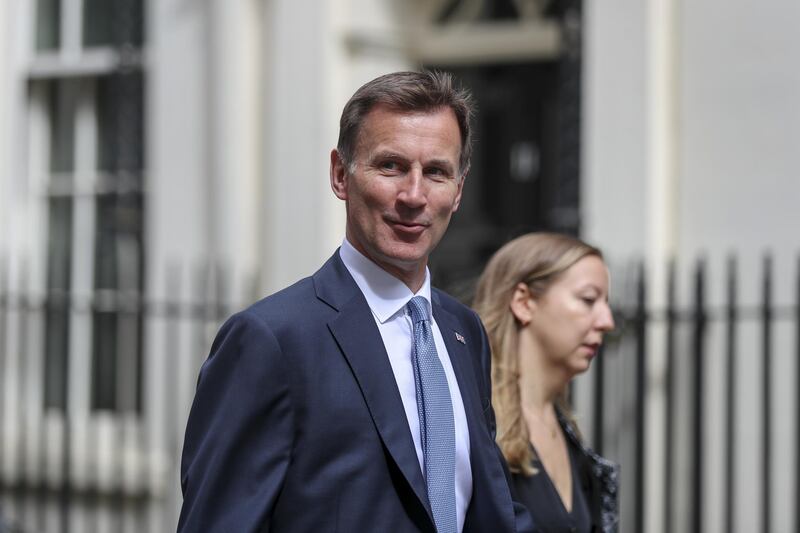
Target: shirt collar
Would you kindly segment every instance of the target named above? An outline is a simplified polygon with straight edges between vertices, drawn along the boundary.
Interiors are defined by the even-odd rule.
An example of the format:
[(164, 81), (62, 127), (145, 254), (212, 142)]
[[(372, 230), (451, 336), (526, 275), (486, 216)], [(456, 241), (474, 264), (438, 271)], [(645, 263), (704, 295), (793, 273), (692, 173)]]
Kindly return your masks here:
[(353, 247), (345, 237), (339, 252), (340, 258), (363, 294), (370, 308), (380, 323), (384, 323), (399, 312), (403, 311), (409, 300), (414, 296), (423, 296), (428, 303), (429, 309), (431, 298), (430, 273), (426, 266), (424, 283), (416, 295), (402, 281), (388, 273)]

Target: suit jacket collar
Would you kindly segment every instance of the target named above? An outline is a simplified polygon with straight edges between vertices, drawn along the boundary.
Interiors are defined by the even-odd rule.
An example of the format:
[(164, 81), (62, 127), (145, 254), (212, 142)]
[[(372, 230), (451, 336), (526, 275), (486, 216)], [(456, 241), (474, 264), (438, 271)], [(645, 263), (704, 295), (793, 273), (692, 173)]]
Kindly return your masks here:
[(338, 311), (352, 299), (360, 294), (360, 291), (339, 257), (338, 250), (328, 260), (312, 277), (316, 294), (319, 299)]

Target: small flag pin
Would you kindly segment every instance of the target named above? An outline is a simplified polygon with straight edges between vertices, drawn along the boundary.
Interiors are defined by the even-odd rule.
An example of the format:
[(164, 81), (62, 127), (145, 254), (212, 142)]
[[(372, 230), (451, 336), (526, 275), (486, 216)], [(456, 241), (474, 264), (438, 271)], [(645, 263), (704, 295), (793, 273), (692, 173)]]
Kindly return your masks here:
[(455, 332), (455, 336), (457, 340), (458, 341), (463, 344), (466, 344), (464, 336), (457, 332)]

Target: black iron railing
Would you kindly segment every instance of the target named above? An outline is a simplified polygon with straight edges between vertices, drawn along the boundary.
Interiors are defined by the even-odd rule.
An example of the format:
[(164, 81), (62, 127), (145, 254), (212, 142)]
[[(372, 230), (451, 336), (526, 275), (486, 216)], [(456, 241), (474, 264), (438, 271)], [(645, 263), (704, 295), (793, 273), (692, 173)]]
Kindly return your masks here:
[[(628, 484), (622, 487), (628, 507), (623, 509), (622, 531), (647, 532), (648, 505), (662, 506), (663, 532), (686, 531), (698, 533), (706, 530), (711, 511), (708, 497), (709, 456), (723, 457), (719, 474), (721, 480), (721, 531), (737, 532), (737, 513), (742, 502), (737, 501), (737, 488), (747, 481), (740, 478), (741, 461), (756, 461), (759, 478), (747, 501), (756, 514), (760, 533), (774, 533), (776, 516), (775, 491), (776, 468), (784, 468), (774, 456), (776, 404), (793, 404), (795, 416), (788, 423), (794, 424), (794, 450), (800, 449), (800, 393), (800, 356), (800, 260), (794, 274), (794, 303), (776, 305), (773, 257), (767, 254), (760, 264), (759, 303), (742, 306), (740, 295), (743, 280), (736, 258), (730, 257), (724, 266), (724, 303), (710, 305), (709, 268), (707, 260), (697, 260), (691, 271), (691, 300), (680, 306), (676, 298), (678, 281), (674, 260), (666, 268), (666, 287), (656, 288), (664, 294), (665, 308), (652, 309), (646, 289), (652, 289), (644, 268), (637, 267), (632, 293), (615, 306), (618, 327), (593, 368), (592, 439), (596, 448), (620, 460)], [(616, 393), (607, 389), (621, 369), (608, 363), (622, 357), (627, 373), (634, 364), (635, 382), (628, 386), (635, 420), (630, 444), (633, 454), (610, 448), (609, 421), (619, 416), (607, 400)], [(756, 419), (758, 457), (743, 457), (742, 434), (737, 431), (738, 415), (743, 410), (741, 384), (758, 391)], [(664, 404), (663, 417), (649, 420), (645, 413), (652, 391), (647, 387), (649, 367), (655, 350), (662, 350), (664, 362), (663, 383)], [(793, 397), (776, 396), (775, 365), (777, 357), (794, 359)], [(792, 530), (800, 531), (800, 461), (792, 456), (795, 506), (789, 510)], [(793, 353), (777, 353), (775, 328), (781, 323), (793, 323)], [(655, 434), (663, 439), (663, 458), (651, 458), (646, 436)], [(711, 417), (722, 421), (721, 447), (714, 450), (708, 434), (712, 423)], [(742, 376), (742, 357), (756, 358), (761, 372)], [(679, 476), (678, 438), (689, 442), (682, 464), (688, 465), (688, 474)], [(708, 401), (710, 383), (722, 390), (721, 411)], [(757, 335), (756, 350), (743, 354), (740, 347), (742, 337)], [(709, 375), (708, 366), (712, 357), (721, 356), (724, 362), (721, 375)], [(663, 345), (651, 346), (649, 331), (657, 326), (662, 332)], [(710, 352), (709, 343), (712, 325), (721, 337), (715, 347), (721, 354)], [(647, 472), (652, 460), (661, 461), (664, 475)], [(658, 487), (663, 497), (657, 501), (648, 498), (648, 488)], [(679, 507), (689, 514), (682, 516), (684, 527), (678, 526)], [(676, 494), (683, 499), (683, 507), (676, 505)], [(679, 426), (689, 431), (689, 435), (679, 432)], [(745, 323), (750, 331), (742, 332)]]
[[(621, 533), (637, 533), (652, 530), (653, 513), (663, 518), (656, 530), (667, 533), (709, 531), (709, 520), (720, 520), (715, 530), (746, 533), (738, 520), (747, 502), (754, 530), (773, 533), (789, 522), (793, 530), (800, 530), (800, 462), (794, 457), (780, 459), (772, 454), (778, 429), (792, 424), (795, 451), (800, 445), (800, 317), (800, 261), (796, 266), (791, 292), (777, 286), (772, 258), (765, 258), (757, 281), (743, 278), (736, 260), (724, 263), (724, 276), (710, 277), (708, 261), (697, 261), (687, 277), (688, 301), (678, 302), (680, 278), (674, 261), (666, 268), (665, 287), (652, 287), (643, 268), (634, 269), (635, 283), (615, 309), (617, 328), (593, 367), (591, 442), (599, 451), (621, 463), (623, 472)], [(173, 530), (180, 500), (177, 474), (185, 419), (200, 366), (221, 320), (242, 306), (243, 297), (232, 299), (225, 272), (204, 267), (186, 279), (176, 268), (167, 270), (163, 298), (155, 301), (137, 293), (39, 294), (12, 289), (0, 260), (0, 512), (29, 531), (78, 531), (75, 513), (84, 513), (85, 531), (121, 530), (158, 531)], [(44, 382), (46, 315), (60, 314), (88, 322), (98, 312), (135, 316), (143, 325), (145, 396), (140, 410), (93, 410), (89, 401), (86, 413), (46, 408)], [(773, 502), (777, 469), (792, 478), (794, 506), (787, 510)], [(663, 414), (655, 418), (647, 409), (649, 399), (663, 392)], [(742, 305), (743, 284), (761, 292), (755, 305)], [(756, 433), (741, 432), (742, 411), (750, 408)], [(757, 463), (758, 479), (743, 479), (741, 461)], [(776, 407), (793, 405), (791, 420), (776, 420)], [(714, 302), (709, 281), (718, 281), (724, 289), (721, 302)], [(67, 384), (91, 389), (92, 371), (81, 380), (70, 379)], [(790, 328), (790, 343), (776, 341), (776, 330)], [(662, 308), (649, 305), (655, 290), (664, 295)], [(661, 392), (653, 390), (653, 370), (664, 367), (657, 380)], [(620, 409), (620, 388), (626, 389), (628, 407)], [(722, 488), (722, 494), (709, 499), (711, 483)], [(654, 456), (653, 436), (661, 441), (661, 456)], [(795, 302), (777, 304), (773, 293), (778, 294)], [(741, 486), (753, 486), (744, 503)], [(791, 375), (781, 370), (794, 360)], [(748, 406), (742, 394), (753, 390)], [(164, 515), (161, 522), (152, 519), (152, 513)], [(615, 274), (615, 287), (626, 284)], [(781, 376), (782, 387), (776, 386), (775, 375)], [(158, 373), (147, 366), (159, 363)], [(746, 371), (757, 363), (758, 372)], [(253, 279), (243, 287), (257, 286)]]

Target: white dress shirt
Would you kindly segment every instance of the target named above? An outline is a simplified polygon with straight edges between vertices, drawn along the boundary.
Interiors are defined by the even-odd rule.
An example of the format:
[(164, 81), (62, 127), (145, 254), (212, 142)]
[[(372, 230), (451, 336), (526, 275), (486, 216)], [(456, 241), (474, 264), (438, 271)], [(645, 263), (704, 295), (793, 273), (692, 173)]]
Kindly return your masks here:
[[(424, 473), (424, 463), (420, 435), (420, 424), (417, 407), (415, 383), (411, 354), (413, 339), (412, 323), (406, 307), (409, 300), (416, 295), (424, 297), (430, 308), (431, 300), (430, 274), (427, 268), (424, 282), (420, 290), (415, 294), (401, 281), (385, 271), (360, 253), (345, 239), (339, 251), (340, 257), (364, 296), (372, 312), (388, 355), (401, 398), (421, 469)], [(463, 402), (451, 362), (439, 328), (431, 315), (432, 328), (436, 349), (447, 378), (453, 408), (455, 427), (456, 461), (455, 470), (456, 503), (458, 531), (462, 531), (466, 512), (472, 495), (472, 476), (470, 464), (469, 434)]]

